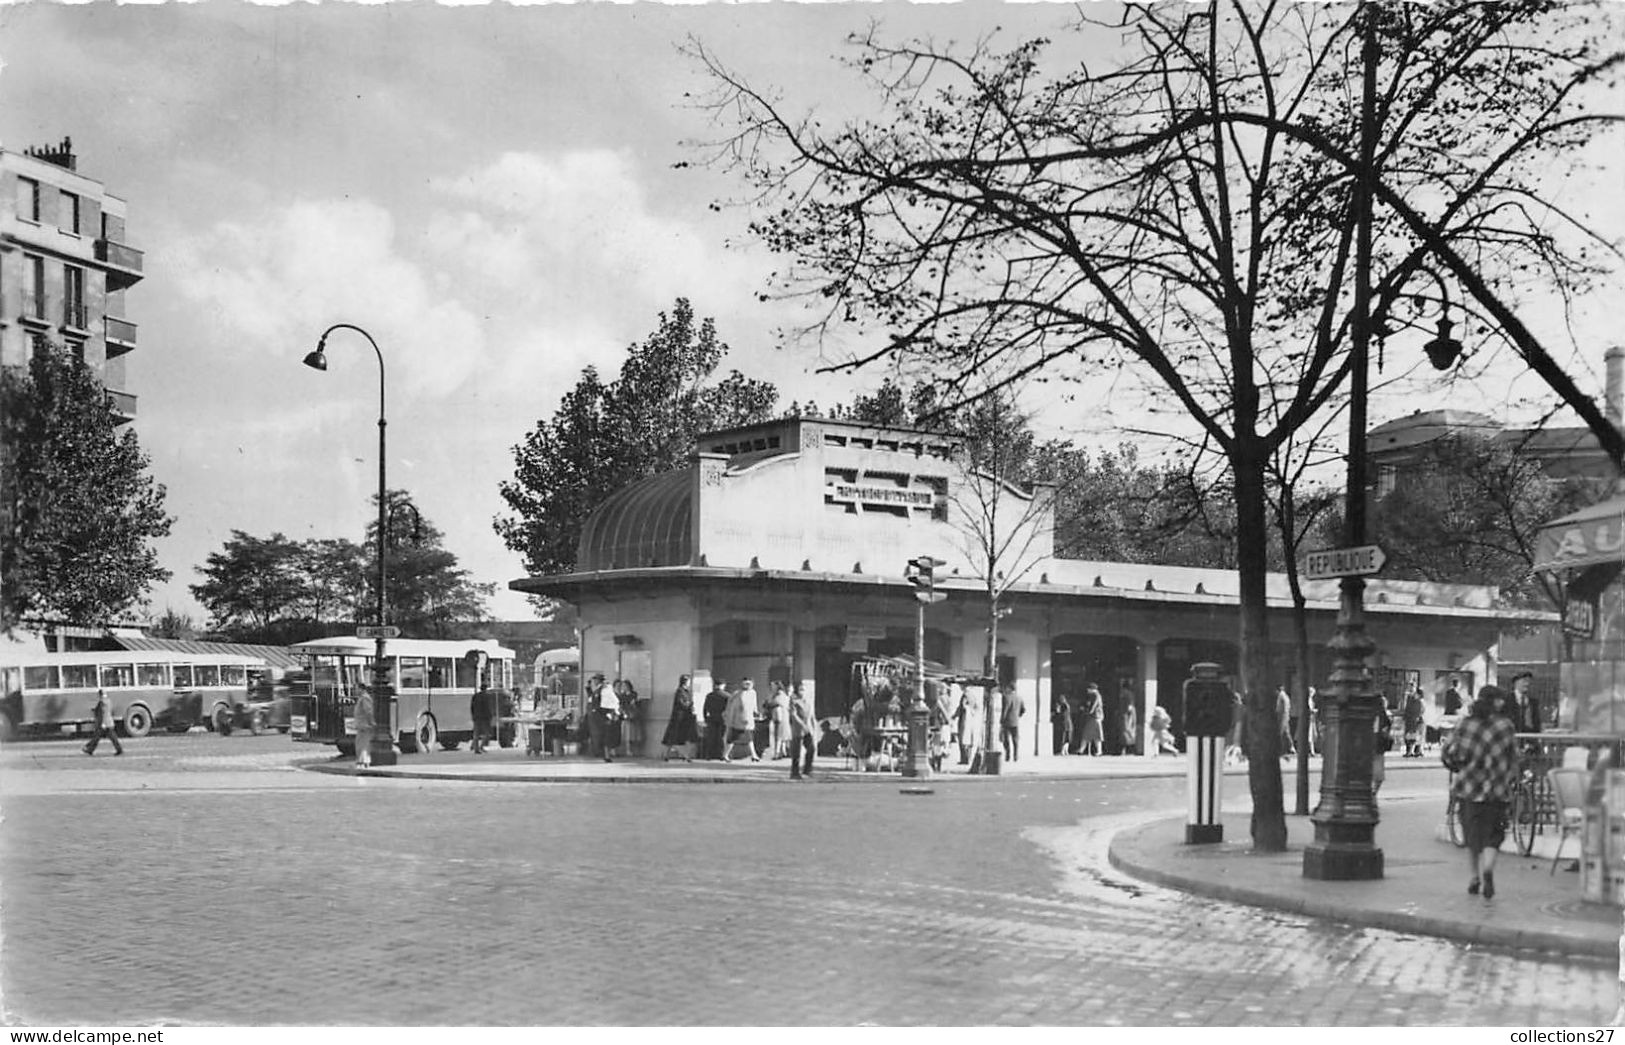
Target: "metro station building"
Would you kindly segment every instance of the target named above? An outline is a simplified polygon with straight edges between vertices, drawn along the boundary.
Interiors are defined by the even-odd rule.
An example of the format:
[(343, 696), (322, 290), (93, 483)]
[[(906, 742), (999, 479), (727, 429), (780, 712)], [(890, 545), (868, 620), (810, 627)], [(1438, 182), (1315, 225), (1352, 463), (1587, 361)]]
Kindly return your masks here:
[[(863, 655), (914, 653), (917, 600), (904, 569), (918, 555), (938, 559), (937, 588), (947, 599), (926, 608), (925, 657), (968, 675), (981, 675), (988, 634), (987, 537), (1008, 549), (992, 568), (1004, 577), (997, 634), (999, 675), (1025, 697), (1022, 752), (1049, 756), (1051, 700), (1097, 683), (1112, 723), (1126, 694), (1137, 703), (1143, 753), (1150, 708), (1161, 704), (1182, 732), (1181, 686), (1195, 663), (1212, 661), (1233, 677), (1238, 669), (1238, 584), (1234, 571), (1056, 558), (1049, 490), (1022, 491), (968, 471), (953, 437), (818, 418), (792, 418), (702, 435), (688, 466), (640, 480), (608, 498), (585, 523), (575, 573), (515, 579), (510, 588), (569, 601), (580, 611), (582, 672), (629, 679), (649, 702), (641, 754), (655, 753), (679, 676), (689, 674), (698, 699), (720, 678), (731, 688), (749, 677), (764, 694), (772, 681), (804, 684), (820, 718), (841, 718), (854, 698), (850, 668)], [(1373, 662), (1377, 686), (1395, 699), (1410, 680), (1437, 697), (1455, 680), (1464, 694), (1495, 677), (1501, 632), (1547, 621), (1552, 614), (1497, 608), (1489, 587), (1371, 579), (1366, 590), (1367, 629), (1379, 648)], [(1325, 691), (1338, 596), (1337, 581), (1306, 582), (1313, 683)], [(1294, 686), (1291, 603), (1285, 575), (1269, 576), (1272, 683)], [(997, 507), (997, 525), (983, 523), (990, 505)]]

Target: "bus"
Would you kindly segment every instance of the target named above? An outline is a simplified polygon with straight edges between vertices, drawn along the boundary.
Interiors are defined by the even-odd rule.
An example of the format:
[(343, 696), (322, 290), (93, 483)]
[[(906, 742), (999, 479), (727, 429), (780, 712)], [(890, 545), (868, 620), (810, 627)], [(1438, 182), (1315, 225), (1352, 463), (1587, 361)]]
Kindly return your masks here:
[(165, 651), (0, 652), (0, 739), (92, 732), (98, 689), (107, 691), (116, 726), (121, 736), (144, 737), (155, 727), (181, 733), (198, 724), (209, 724), (220, 707), (232, 707), (245, 701), (251, 673), (265, 670), (264, 659), (241, 654), (211, 654)]
[[(391, 728), (403, 753), (429, 751), (436, 746), (449, 751), (472, 738), (471, 696), (482, 687), (497, 691), (499, 715), (511, 716), (515, 652), (490, 640), (387, 639), (385, 663), (394, 697)], [(361, 687), (371, 684), (376, 641), (349, 635), (301, 642), (290, 648), (305, 666), (290, 677), (290, 733), (295, 741), (335, 745), (345, 755), (355, 754), (354, 706)], [(516, 730), (510, 722), (497, 732), (502, 747), (512, 747)]]

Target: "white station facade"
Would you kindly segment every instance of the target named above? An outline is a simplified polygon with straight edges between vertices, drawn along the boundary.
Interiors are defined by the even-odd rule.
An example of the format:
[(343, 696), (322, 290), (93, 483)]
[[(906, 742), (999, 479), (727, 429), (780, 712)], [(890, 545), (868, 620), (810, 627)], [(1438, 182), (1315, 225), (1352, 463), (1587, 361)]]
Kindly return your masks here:
[[(1165, 706), (1181, 731), (1183, 683), (1194, 663), (1211, 662), (1233, 677), (1238, 667), (1238, 585), (1234, 571), (1056, 558), (1048, 489), (1024, 492), (967, 472), (950, 436), (799, 417), (703, 435), (688, 466), (632, 483), (606, 500), (585, 522), (575, 573), (518, 579), (510, 587), (571, 602), (580, 612), (582, 673), (627, 678), (649, 702), (639, 754), (655, 752), (679, 676), (690, 675), (698, 698), (720, 678), (731, 689), (748, 677), (764, 694), (772, 681), (803, 684), (821, 718), (840, 718), (852, 702), (851, 665), (863, 655), (914, 653), (917, 589), (904, 575), (911, 558), (931, 556), (943, 601), (926, 608), (925, 656), (968, 675), (981, 675), (988, 635), (987, 540), (1005, 549), (993, 570), (1003, 574), (997, 669), (1025, 697), (1022, 754), (1051, 755), (1051, 700), (1095, 682), (1106, 700), (1107, 723), (1116, 722), (1123, 699), (1136, 702), (1143, 753), (1150, 708)], [(1366, 591), (1367, 629), (1379, 648), (1372, 662), (1376, 685), (1394, 700), (1413, 681), (1437, 701), (1453, 681), (1465, 695), (1494, 678), (1501, 632), (1553, 619), (1551, 614), (1497, 608), (1493, 588), (1371, 579)], [(1339, 591), (1334, 581), (1306, 581), (1312, 682), (1324, 691)], [(1269, 576), (1272, 683), (1294, 686), (1291, 603), (1285, 574)], [(1108, 728), (1108, 753), (1117, 751), (1116, 730)]]

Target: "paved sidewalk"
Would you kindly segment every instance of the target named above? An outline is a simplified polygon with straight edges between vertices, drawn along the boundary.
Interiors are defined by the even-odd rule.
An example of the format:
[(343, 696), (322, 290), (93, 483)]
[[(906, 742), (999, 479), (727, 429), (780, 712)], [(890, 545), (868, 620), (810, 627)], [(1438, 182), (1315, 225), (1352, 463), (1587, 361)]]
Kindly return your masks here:
[[(1443, 830), (1443, 795), (1405, 795), (1405, 777), (1437, 766), (1431, 759), (1413, 762), (1391, 759), (1376, 840), (1385, 857), (1385, 877), (1368, 882), (1323, 882), (1302, 877), (1303, 848), (1314, 836), (1309, 818), (1288, 815), (1288, 850), (1282, 854), (1251, 853), (1245, 766), (1226, 771), (1226, 804), (1237, 811), (1224, 814), (1224, 842), (1208, 845), (1185, 845), (1183, 816), (1155, 819), (1117, 833), (1110, 846), (1111, 864), (1131, 876), (1195, 894), (1337, 921), (1487, 945), (1539, 949), (1587, 959), (1612, 959), (1621, 951), (1621, 909), (1581, 900), (1580, 877), (1567, 856), (1554, 874), (1549, 872), (1555, 839), (1543, 836), (1531, 857), (1517, 856), (1509, 839), (1497, 867), (1497, 896), (1492, 902), (1465, 893), (1468, 871), (1464, 853), (1449, 842)], [(347, 758), (303, 765), (318, 772), (396, 778), (547, 783), (790, 784), (787, 760), (751, 763), (663, 762), (657, 759), (619, 759), (611, 763), (579, 757), (527, 757), (521, 749), (490, 749), (482, 757), (463, 751), (404, 756), (396, 766), (357, 771)], [(927, 780), (906, 778), (897, 773), (867, 773), (832, 758), (818, 760), (812, 783), (933, 788), (995, 786), (1003, 779), (1087, 780), (1185, 775), (1184, 758), (1026, 758), (1005, 765), (999, 777), (971, 776), (957, 764)], [(1288, 804), (1292, 801), (1295, 764), (1283, 766)], [(1319, 759), (1314, 759), (1310, 787), (1318, 789)], [(1578, 841), (1570, 840), (1565, 852), (1577, 855)]]

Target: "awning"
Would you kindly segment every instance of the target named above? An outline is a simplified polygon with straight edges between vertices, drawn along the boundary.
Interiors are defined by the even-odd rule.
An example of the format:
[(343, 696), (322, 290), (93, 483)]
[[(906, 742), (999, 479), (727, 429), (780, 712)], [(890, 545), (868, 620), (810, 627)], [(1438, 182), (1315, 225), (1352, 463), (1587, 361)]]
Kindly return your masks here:
[(1611, 498), (1562, 517), (1544, 526), (1538, 533), (1534, 569), (1542, 571), (1552, 571), (1604, 564), (1615, 564), (1625, 561), (1625, 496)]

